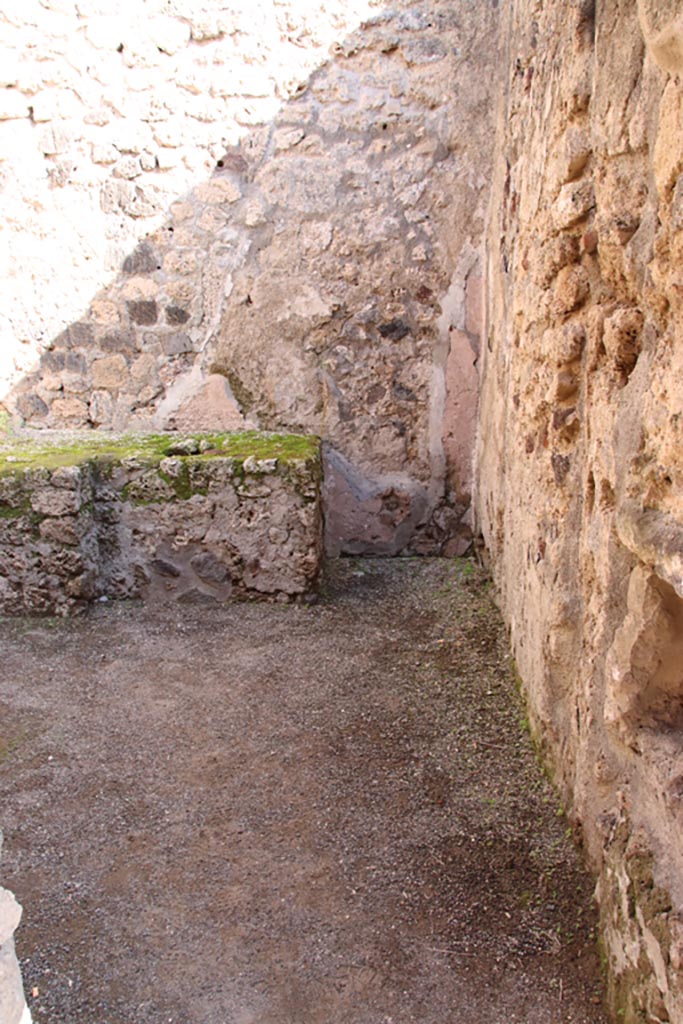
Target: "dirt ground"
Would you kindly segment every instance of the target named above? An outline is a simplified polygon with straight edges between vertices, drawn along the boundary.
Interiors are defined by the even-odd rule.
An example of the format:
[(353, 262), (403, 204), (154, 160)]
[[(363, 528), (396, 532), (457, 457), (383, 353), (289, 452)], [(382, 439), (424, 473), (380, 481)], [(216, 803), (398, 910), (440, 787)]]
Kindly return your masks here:
[(515, 690), (504, 634), (483, 574), (468, 560), (336, 561), (328, 574), (321, 599), (315, 606), (243, 605), (148, 610), (134, 605), (102, 605), (81, 620), (8, 620), (0, 625), (0, 824), (6, 833), (0, 878), (25, 907), (16, 943), (35, 1024), (590, 1024), (604, 1021), (590, 882), (583, 873), (558, 802), (535, 763)]

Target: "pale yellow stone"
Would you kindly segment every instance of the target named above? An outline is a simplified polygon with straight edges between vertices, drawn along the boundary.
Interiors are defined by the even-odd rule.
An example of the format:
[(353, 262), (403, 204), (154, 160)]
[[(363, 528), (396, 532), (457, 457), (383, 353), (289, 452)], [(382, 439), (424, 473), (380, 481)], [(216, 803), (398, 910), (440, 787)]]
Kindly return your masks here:
[(139, 299), (149, 299), (156, 298), (159, 293), (159, 286), (155, 280), (149, 276), (135, 276), (126, 280), (123, 286), (121, 293), (123, 298), (132, 300)]
[(225, 224), (225, 216), (220, 210), (213, 207), (208, 207), (202, 213), (197, 222), (199, 228), (211, 234), (218, 232)]
[(55, 399), (52, 403), (50, 407), (51, 414), (58, 423), (71, 423), (75, 422), (82, 423), (86, 422), (88, 417), (88, 404), (78, 398), (65, 398)]
[(674, 185), (677, 177), (683, 170), (683, 97), (679, 84), (672, 80), (666, 86), (660, 103), (658, 127), (653, 158), (653, 171), (660, 198), (665, 198)]
[(173, 275), (187, 276), (193, 274), (196, 270), (198, 265), (197, 258), (194, 253), (183, 251), (177, 251), (170, 249), (164, 257), (163, 265), (166, 273)]
[(92, 372), (94, 387), (109, 390), (116, 390), (122, 387), (127, 383), (129, 376), (128, 364), (122, 355), (116, 354), (93, 361)]
[(200, 201), (213, 204), (232, 203), (236, 202), (241, 196), (241, 191), (238, 185), (231, 179), (225, 176), (210, 181), (201, 185), (195, 190), (195, 194)]
[(94, 299), (90, 306), (90, 315), (95, 322), (104, 325), (114, 325), (120, 321), (119, 307), (115, 302), (109, 299)]
[(175, 221), (180, 222), (187, 220), (193, 217), (196, 211), (195, 207), (191, 202), (179, 201), (171, 204), (170, 211)]

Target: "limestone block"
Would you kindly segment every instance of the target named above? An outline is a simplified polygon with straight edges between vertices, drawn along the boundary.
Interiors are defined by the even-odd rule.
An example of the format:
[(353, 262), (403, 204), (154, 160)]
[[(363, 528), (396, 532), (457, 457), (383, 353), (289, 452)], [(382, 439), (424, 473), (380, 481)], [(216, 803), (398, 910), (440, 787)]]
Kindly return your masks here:
[(145, 33), (154, 44), (165, 54), (173, 55), (189, 41), (191, 28), (183, 21), (172, 17), (158, 16), (153, 18), (145, 20), (144, 27)]
[(241, 196), (241, 191), (238, 185), (228, 177), (224, 176), (213, 179), (209, 182), (198, 187), (196, 191), (196, 195), (202, 202), (213, 203), (226, 203), (231, 204), (237, 201)]
[(595, 203), (594, 189), (592, 181), (587, 180), (576, 183), (571, 182), (563, 186), (556, 201), (553, 212), (555, 224), (558, 229), (564, 229), (570, 227), (587, 216), (594, 207)]
[(123, 355), (119, 354), (96, 359), (93, 363), (92, 370), (93, 387), (105, 390), (117, 390), (127, 384), (129, 377), (129, 369), (127, 361)]
[(201, 42), (220, 39), (224, 35), (234, 30), (234, 20), (228, 11), (217, 12), (209, 10), (199, 10), (191, 16), (191, 36), (194, 41)]
[(552, 238), (536, 249), (533, 258), (533, 265), (534, 279), (540, 288), (547, 288), (562, 268), (578, 262), (580, 254), (579, 241), (575, 236), (563, 233)]
[(116, 162), (112, 172), (115, 177), (130, 180), (139, 176), (142, 172), (142, 167), (138, 158), (131, 156), (124, 156)]
[(584, 268), (577, 266), (563, 268), (558, 274), (553, 292), (552, 307), (554, 313), (561, 317), (579, 308), (587, 300), (590, 290), (589, 280)]
[(119, 155), (118, 151), (115, 146), (108, 144), (97, 144), (92, 146), (91, 152), (93, 163), (103, 165), (110, 165), (115, 163)]
[(568, 129), (563, 143), (560, 170), (560, 176), (563, 182), (571, 182), (580, 176), (584, 170), (592, 153), (592, 143), (588, 133), (572, 126)]
[(71, 397), (72, 398), (58, 398), (51, 402), (50, 407), (50, 415), (56, 426), (80, 426), (86, 424), (88, 417), (88, 407), (85, 401), (80, 399)]

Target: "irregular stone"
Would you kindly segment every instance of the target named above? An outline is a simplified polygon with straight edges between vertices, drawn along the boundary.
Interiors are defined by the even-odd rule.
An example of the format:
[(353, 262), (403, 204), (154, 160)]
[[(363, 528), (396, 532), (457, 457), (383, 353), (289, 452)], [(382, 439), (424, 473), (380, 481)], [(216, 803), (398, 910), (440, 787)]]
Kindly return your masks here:
[(572, 182), (562, 187), (554, 207), (554, 216), (555, 226), (560, 230), (569, 228), (587, 216), (595, 206), (595, 199), (593, 181), (587, 180), (576, 183)]
[(400, 318), (397, 318), (388, 322), (379, 325), (378, 329), (381, 336), (392, 341), (399, 341), (410, 334), (410, 326)]
[(534, 278), (539, 287), (546, 288), (550, 285), (561, 269), (579, 261), (580, 255), (579, 241), (574, 235), (562, 234), (552, 238), (536, 251), (534, 255)]
[(29, 117), (29, 99), (19, 91), (14, 89), (5, 87), (0, 89), (0, 122), (26, 118)]
[(565, 137), (563, 149), (563, 156), (560, 174), (563, 181), (568, 182), (573, 181), (581, 175), (587, 164), (592, 152), (592, 146), (589, 134), (571, 125)]
[(79, 496), (71, 491), (49, 488), (34, 491), (31, 495), (30, 502), (34, 511), (46, 516), (59, 517), (76, 513), (79, 509), (81, 504)]
[(93, 386), (98, 389), (109, 390), (117, 390), (126, 386), (129, 378), (129, 367), (124, 355), (118, 354), (97, 359), (92, 363), (92, 372)]
[(158, 269), (157, 258), (153, 248), (149, 242), (143, 242), (123, 261), (123, 273), (129, 275), (152, 273)]
[(233, 395), (228, 382), (222, 375), (210, 374), (197, 391), (184, 401), (177, 411), (171, 414), (173, 428), (182, 431), (199, 430), (233, 430), (243, 428), (245, 424), (245, 419)]
[(156, 324), (158, 317), (158, 309), (156, 301), (152, 300), (138, 300), (134, 301), (128, 301), (126, 304), (129, 317), (135, 324), (146, 325)]
[(339, 454), (328, 447), (324, 454), (324, 477), (323, 492), (327, 514), (325, 520), (325, 551), (331, 557), (344, 553), (349, 554), (393, 555), (402, 549), (410, 539), (427, 506), (426, 494), (410, 480), (368, 478)]
[(111, 426), (114, 413), (114, 401), (109, 391), (102, 390), (93, 392), (88, 407), (88, 411), (89, 419), (92, 423), (94, 427), (102, 427), (106, 429)]
[(190, 318), (190, 313), (186, 310), (177, 306), (167, 306), (165, 312), (167, 323), (174, 325), (181, 325), (186, 323)]
[(55, 420), (58, 425), (72, 426), (80, 426), (86, 424), (88, 420), (88, 405), (82, 400), (75, 398), (60, 398), (52, 401), (50, 408), (50, 415)]
[(172, 334), (160, 335), (160, 344), (165, 355), (170, 356), (184, 354), (193, 351), (193, 346), (191, 338), (187, 334), (181, 333), (176, 333)]
[(585, 270), (579, 266), (563, 267), (558, 274), (553, 291), (552, 306), (553, 312), (560, 317), (572, 312), (582, 306), (588, 298), (590, 291), (589, 279)]
[(196, 574), (204, 581), (210, 583), (224, 583), (229, 577), (229, 570), (225, 565), (210, 552), (204, 552), (191, 559), (191, 565)]
[(29, 422), (36, 420), (44, 419), (48, 412), (48, 407), (40, 397), (33, 392), (28, 394), (19, 396), (16, 403), (16, 407), (19, 414), (25, 421)]
[(131, 355), (139, 349), (137, 338), (133, 330), (118, 330), (116, 331), (111, 331), (104, 335), (100, 343), (101, 351), (107, 353), (118, 353), (126, 355)]
[(641, 336), (644, 319), (642, 312), (638, 309), (630, 308), (624, 308), (616, 311), (605, 320), (603, 342), (607, 353), (617, 369), (626, 375), (630, 374), (634, 367), (641, 348)]
[(78, 530), (77, 521), (74, 517), (64, 517), (62, 518), (46, 518), (40, 523), (39, 532), (41, 537), (53, 544), (69, 546), (76, 546), (80, 541), (82, 533)]

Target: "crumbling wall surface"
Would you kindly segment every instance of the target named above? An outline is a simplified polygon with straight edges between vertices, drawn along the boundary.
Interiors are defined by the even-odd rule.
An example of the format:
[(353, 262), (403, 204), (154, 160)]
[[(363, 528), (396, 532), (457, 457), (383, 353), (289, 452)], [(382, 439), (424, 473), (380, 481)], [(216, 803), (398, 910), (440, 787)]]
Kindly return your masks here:
[(183, 438), (151, 435), (142, 438), (98, 439), (83, 438), (45, 445), (14, 445), (10, 454), (0, 451), (0, 614), (67, 614), (97, 599), (141, 598), (151, 602), (210, 603), (245, 597), (285, 601), (313, 593), (321, 566), (320, 449), (318, 438), (246, 433)]
[(499, 100), (497, 157), (489, 219), (487, 324), (478, 455), (477, 516), (496, 576), (536, 734), (555, 772), (574, 820), (581, 825), (596, 873), (614, 1005), (618, 1020), (683, 1022), (683, 445), (682, 261), (683, 245), (683, 30), (677, 1), (514, 0), (509, 9), (505, 82)]
[[(82, 316), (49, 339), (38, 368), (25, 376), (5, 405), (34, 427), (115, 429), (226, 429), (243, 426), (313, 432), (327, 440), (327, 529), (330, 551), (461, 551), (470, 541), (471, 460), (477, 396), (481, 293), (478, 259), (491, 166), (490, 91), (494, 73), (497, 2), (401, 1), (387, 8), (375, 1), (373, 16), (353, 33), (339, 16), (330, 58), (271, 110), (254, 82), (270, 61), (268, 48), (252, 54), (253, 29), (221, 30), (232, 59), (192, 16), (158, 21), (180, 39), (143, 47), (135, 33), (123, 38), (111, 18), (96, 55), (117, 87), (103, 79), (76, 145), (112, 162), (96, 166), (94, 231), (116, 278), (88, 300)], [(168, 161), (209, 167), (196, 187), (179, 189)], [(74, 156), (55, 188), (73, 198), (80, 164)], [(162, 225), (140, 239), (139, 225), (161, 208), (167, 213)], [(77, 35), (83, 47), (92, 38), (99, 19), (81, 18)], [(231, 116), (251, 127), (241, 136), (226, 129)], [(39, 103), (21, 128), (35, 134)], [(298, 4), (276, 6), (286, 21)], [(150, 35), (158, 19), (136, 26)], [(131, 152), (130, 135), (145, 140)], [(94, 137), (109, 140), (103, 155)], [(25, 96), (18, 85), (6, 94)], [(81, 69), (87, 52), (77, 51)]]

